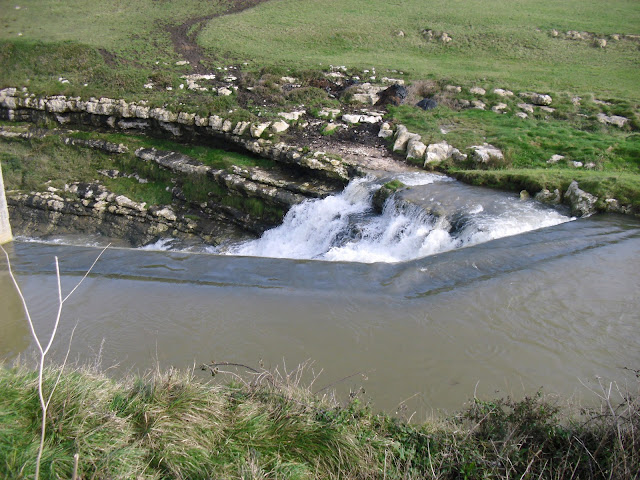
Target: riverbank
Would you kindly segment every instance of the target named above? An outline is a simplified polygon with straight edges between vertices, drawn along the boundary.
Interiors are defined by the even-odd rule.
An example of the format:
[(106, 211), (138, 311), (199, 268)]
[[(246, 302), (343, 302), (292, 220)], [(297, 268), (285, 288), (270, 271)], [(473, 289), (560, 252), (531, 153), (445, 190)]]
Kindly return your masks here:
[[(608, 396), (600, 408), (585, 409), (578, 415), (570, 415), (555, 401), (540, 394), (520, 400), (472, 400), (470, 406), (453, 416), (437, 416), (426, 423), (413, 423), (374, 412), (355, 395), (341, 402), (328, 391), (316, 392), (300, 383), (303, 371), (281, 372), (259, 369), (230, 383), (214, 380), (210, 383), (197, 382), (191, 372), (166, 371), (114, 381), (95, 369), (69, 369), (61, 374), (49, 407), (49, 418), (40, 478), (71, 478), (76, 453), (79, 457), (78, 478), (102, 477), (117, 478), (340, 478), (426, 478), (442, 479), (519, 478), (550, 478), (620, 479), (635, 478), (640, 467), (640, 443), (637, 437), (640, 420), (637, 392), (599, 392)], [(29, 478), (34, 472), (40, 425), (36, 373), (22, 366), (0, 368), (3, 393), (0, 403), (0, 469), (7, 478)], [(60, 372), (58, 367), (46, 369), (45, 392), (50, 392)], [(201, 367), (222, 378), (233, 366), (212, 364)]]
[[(289, 112), (270, 111), (274, 118), (240, 120), (235, 113), (202, 116), (188, 111), (148, 106), (146, 101), (130, 102), (120, 99), (55, 96), (36, 97), (27, 90), (10, 88), (0, 91), (1, 149), (15, 232), (22, 235), (43, 236), (52, 233), (96, 233), (125, 240), (138, 247), (167, 236), (193, 238), (215, 245), (257, 235), (280, 223), (287, 210), (308, 198), (320, 198), (338, 191), (355, 176), (422, 169), (442, 172), (471, 184), (518, 192), (524, 198), (534, 197), (544, 203), (568, 205), (575, 216), (588, 216), (599, 211), (640, 215), (640, 176), (637, 172), (635, 122), (611, 125), (602, 122), (602, 111), (587, 104), (592, 117), (584, 116), (581, 102), (571, 101), (572, 111), (564, 109), (567, 98), (528, 93), (509, 100), (487, 111), (483, 102), (465, 100), (462, 86), (431, 84), (432, 104), (446, 104), (425, 110), (408, 105), (393, 106), (416, 94), (416, 87), (403, 87), (404, 81), (394, 79), (391, 86), (358, 86), (355, 75), (340, 67), (332, 85), (343, 90), (340, 108), (307, 110), (304, 104)], [(488, 94), (476, 86), (468, 91), (487, 99), (515, 96), (514, 92)], [(364, 109), (347, 100), (357, 95), (381, 107)], [(592, 157), (603, 144), (617, 141), (606, 157)], [(549, 111), (563, 111), (564, 118), (547, 118)], [(514, 110), (531, 109), (531, 121), (520, 125), (528, 115)], [(527, 138), (547, 138), (542, 146)], [(539, 160), (552, 151), (558, 151), (547, 160)], [(352, 93), (364, 87), (369, 93)], [(556, 139), (558, 129), (565, 135)]]

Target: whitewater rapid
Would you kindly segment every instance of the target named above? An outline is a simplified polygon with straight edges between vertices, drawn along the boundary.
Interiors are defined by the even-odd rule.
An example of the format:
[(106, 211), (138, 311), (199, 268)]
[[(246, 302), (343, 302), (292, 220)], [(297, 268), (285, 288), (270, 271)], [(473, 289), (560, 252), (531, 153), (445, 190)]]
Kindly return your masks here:
[[(385, 203), (381, 214), (374, 210), (373, 195), (389, 179), (360, 178), (351, 181), (341, 193), (321, 199), (308, 200), (291, 208), (281, 225), (265, 232), (261, 238), (230, 247), (225, 253), (230, 255), (370, 263), (379, 262), (393, 263), (415, 259), (569, 221), (571, 217), (531, 200), (520, 200), (517, 196), (496, 192), (480, 195), (466, 191), (467, 187), (446, 176), (426, 173), (412, 173), (394, 177), (408, 187), (407, 191), (418, 194), (418, 201), (401, 201), (393, 194)], [(452, 191), (459, 190), (445, 206), (429, 191), (435, 186)]]

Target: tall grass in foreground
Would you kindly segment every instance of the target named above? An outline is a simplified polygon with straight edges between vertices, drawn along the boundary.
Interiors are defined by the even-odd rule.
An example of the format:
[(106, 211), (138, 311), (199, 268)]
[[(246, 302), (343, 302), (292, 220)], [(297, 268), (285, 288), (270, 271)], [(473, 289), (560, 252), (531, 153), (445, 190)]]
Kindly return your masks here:
[[(263, 372), (251, 382), (236, 379), (232, 384), (204, 383), (196, 379), (193, 372), (168, 371), (114, 380), (94, 369), (86, 368), (63, 372), (50, 404), (47, 417), (48, 425), (41, 471), (41, 478), (71, 478), (75, 453), (79, 456), (78, 478), (299, 479), (378, 479), (421, 478), (448, 479), (514, 478), (583, 479), (636, 479), (640, 470), (640, 412), (637, 392), (631, 395), (616, 389), (615, 385), (601, 385), (602, 409), (584, 410), (572, 418), (540, 395), (520, 400), (473, 401), (470, 407), (456, 415), (416, 425), (373, 412), (356, 398), (343, 405), (330, 396), (319, 397), (298, 383), (300, 376)], [(0, 368), (0, 475), (4, 478), (33, 478), (39, 437), (39, 413), (37, 373), (22, 365)], [(44, 371), (45, 387), (50, 387), (61, 373), (53, 366)]]

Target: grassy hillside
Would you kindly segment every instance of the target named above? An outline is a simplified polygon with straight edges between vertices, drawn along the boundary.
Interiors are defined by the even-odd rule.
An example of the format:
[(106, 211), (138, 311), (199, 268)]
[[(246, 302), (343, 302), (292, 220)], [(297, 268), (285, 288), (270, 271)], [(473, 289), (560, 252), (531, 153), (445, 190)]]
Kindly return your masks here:
[[(254, 64), (283, 63), (290, 66), (316, 67), (319, 63), (356, 67), (404, 70), (416, 79), (433, 75), (449, 77), (458, 82), (484, 80), (521, 89), (538, 89), (556, 91), (570, 90), (576, 93), (597, 92), (603, 95), (637, 99), (640, 93), (637, 77), (639, 63), (638, 44), (631, 42), (612, 43), (605, 49), (594, 48), (591, 42), (568, 41), (550, 37), (550, 30), (581, 30), (606, 35), (617, 33), (640, 34), (640, 4), (634, 0), (616, 0), (605, 2), (594, 0), (521, 0), (517, 1), (495, 0), (472, 1), (460, 0), (412, 0), (401, 2), (389, 2), (382, 0), (354, 0), (346, 3), (339, 0), (274, 0), (237, 15), (212, 20), (199, 37), (199, 43), (214, 52), (223, 52), (239, 60), (251, 60)], [(421, 32), (424, 28), (447, 32), (454, 39), (448, 45), (438, 41), (426, 42)]]
[[(550, 29), (587, 31), (601, 35), (640, 33), (640, 4), (634, 0), (569, 0), (562, 2), (547, 0), (485, 0), (478, 2), (462, 0), (409, 0), (398, 4), (377, 0), (355, 0), (347, 3), (336, 0), (272, 0), (240, 13), (209, 20), (196, 39), (209, 55), (210, 65), (248, 61), (251, 67), (259, 69), (267, 65), (283, 65), (295, 69), (317, 69), (323, 64), (345, 65), (354, 67), (402, 70), (414, 78), (446, 77), (458, 82), (482, 81), (517, 89), (568, 91), (578, 94), (595, 93), (605, 97), (640, 99), (637, 76), (639, 64), (638, 42), (629, 40), (610, 41), (605, 49), (595, 48), (591, 42), (552, 38)], [(143, 84), (150, 75), (190, 69), (176, 69), (175, 62), (183, 58), (174, 49), (167, 26), (224, 12), (234, 2), (185, 0), (171, 1), (143, 0), (100, 2), (89, 0), (27, 0), (19, 2), (4, 2), (0, 38), (0, 62), (7, 67), (0, 76), (0, 83), (17, 85), (44, 82), (39, 73), (55, 82), (62, 75), (74, 85), (88, 83), (89, 93), (96, 83), (107, 90), (113, 79), (124, 95), (130, 90), (143, 92)], [(447, 44), (435, 40), (427, 41), (421, 32), (425, 29), (447, 32), (453, 40)], [(47, 54), (38, 56), (38, 64), (29, 59), (39, 42), (47, 43)]]

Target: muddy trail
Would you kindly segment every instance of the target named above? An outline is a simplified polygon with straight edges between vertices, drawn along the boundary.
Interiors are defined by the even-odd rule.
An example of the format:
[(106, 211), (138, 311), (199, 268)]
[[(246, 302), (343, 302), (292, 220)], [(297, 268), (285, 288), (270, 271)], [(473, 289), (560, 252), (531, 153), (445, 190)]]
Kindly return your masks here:
[(218, 17), (238, 13), (266, 2), (267, 0), (238, 0), (236, 1), (231, 1), (229, 7), (225, 10), (221, 12), (213, 14), (191, 18), (179, 25), (165, 25), (164, 28), (169, 33), (174, 50), (178, 54), (192, 66), (194, 73), (203, 73), (204, 67), (201, 61), (209, 59), (204, 51), (197, 43), (197, 37), (209, 20)]

